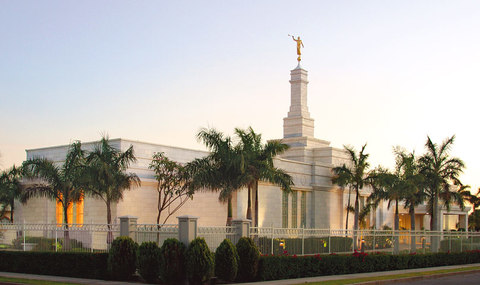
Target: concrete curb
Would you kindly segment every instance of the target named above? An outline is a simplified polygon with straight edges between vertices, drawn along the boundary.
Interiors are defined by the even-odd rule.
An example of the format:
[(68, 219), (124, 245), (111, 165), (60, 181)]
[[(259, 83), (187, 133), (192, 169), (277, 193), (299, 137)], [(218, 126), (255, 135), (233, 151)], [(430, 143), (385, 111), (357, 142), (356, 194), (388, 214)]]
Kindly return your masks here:
[(442, 273), (421, 276), (409, 277), (394, 279), (377, 280), (373, 281), (363, 282), (359, 283), (355, 283), (353, 284), (357, 285), (388, 284), (393, 283), (398, 283), (410, 281), (416, 281), (428, 279), (435, 279), (450, 276), (451, 276), (476, 273), (480, 272), (480, 269), (476, 269), (478, 270), (462, 271), (458, 272)]

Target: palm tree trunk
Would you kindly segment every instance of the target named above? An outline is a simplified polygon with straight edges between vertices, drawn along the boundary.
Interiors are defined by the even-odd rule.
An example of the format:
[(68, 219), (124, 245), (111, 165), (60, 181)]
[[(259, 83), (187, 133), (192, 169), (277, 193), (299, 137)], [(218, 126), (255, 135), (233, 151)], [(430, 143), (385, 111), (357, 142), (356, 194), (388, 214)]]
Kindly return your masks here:
[(439, 248), (440, 240), (440, 236), (436, 236), (441, 229), (440, 226), (440, 220), (439, 201), (439, 197), (438, 192), (440, 191), (436, 191), (434, 200), (433, 205), (432, 218), (433, 222), (433, 226), (432, 230), (437, 232), (436, 234), (435, 232), (431, 242), (432, 252), (438, 252)]
[(410, 215), (410, 219), (411, 225), (410, 224), (411, 240), (411, 251), (412, 253), (416, 251), (416, 237), (414, 231), (415, 233), (415, 210), (414, 206), (410, 206), (410, 210), (409, 211)]
[(65, 204), (63, 208), (64, 218), (64, 226), (65, 224), (64, 233), (64, 243), (63, 247), (65, 250), (69, 250), (70, 248), (69, 230), (68, 217), (68, 203), (66, 206)]
[(360, 190), (356, 189), (355, 209), (355, 211), (354, 227), (353, 236), (353, 244), (355, 251), (357, 248), (357, 233), (359, 226), (359, 191)]
[(398, 235), (399, 227), (399, 215), (398, 204), (398, 200), (396, 200), (395, 203), (395, 208), (394, 225), (394, 229), (395, 233), (394, 238), (394, 253), (397, 254), (399, 253), (399, 233)]
[(246, 218), (250, 220), (252, 220), (251, 205), (251, 186), (249, 183), (248, 187), (247, 194), (248, 195), (247, 208)]
[(226, 225), (229, 226), (233, 225), (232, 224), (232, 218), (233, 220), (232, 213), (232, 197), (231, 194), (228, 198), (227, 203), (228, 204), (227, 217)]
[(255, 202), (254, 206), (255, 216), (255, 227), (258, 227), (259, 223), (258, 222), (259, 218), (258, 213), (259, 215), (258, 202), (258, 181), (259, 180), (255, 181)]
[(350, 201), (351, 197), (351, 187), (349, 187), (348, 199), (347, 206), (346, 223), (346, 228), (345, 226), (346, 231), (346, 235), (347, 235), (349, 220), (349, 213), (350, 213), (349, 211), (351, 203)]
[(107, 210), (107, 225), (108, 229), (107, 238), (107, 245), (109, 249), (111, 244), (113, 240), (113, 235), (111, 227), (111, 203), (108, 199), (106, 202)]
[(14, 200), (12, 199), (10, 206), (10, 221), (13, 225), (14, 221)]

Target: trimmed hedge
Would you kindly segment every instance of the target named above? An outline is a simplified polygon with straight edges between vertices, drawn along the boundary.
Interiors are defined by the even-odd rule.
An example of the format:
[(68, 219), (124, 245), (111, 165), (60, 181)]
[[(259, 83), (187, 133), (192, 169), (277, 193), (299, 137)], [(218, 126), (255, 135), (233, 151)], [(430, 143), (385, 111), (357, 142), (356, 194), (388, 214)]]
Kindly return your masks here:
[(159, 268), (160, 278), (164, 283), (169, 284), (181, 284), (185, 275), (185, 254), (186, 248), (184, 244), (174, 238), (170, 238), (165, 240), (161, 248), (159, 253), (160, 257), (160, 266)]
[(137, 264), (138, 272), (143, 279), (149, 283), (155, 283), (159, 277), (160, 267), (160, 250), (156, 242), (143, 242), (139, 247), (137, 253)]
[(138, 244), (134, 242), (132, 238), (125, 236), (120, 236), (115, 239), (112, 243), (108, 256), (108, 262), (107, 266), (111, 278), (118, 280), (126, 280), (130, 279), (135, 272), (136, 268)]
[(57, 276), (76, 277), (95, 279), (107, 279), (107, 263), (108, 253), (78, 253), (74, 252), (70, 253), (60, 252), (32, 252), (10, 251), (0, 251), (0, 271)]
[(258, 249), (252, 239), (247, 237), (243, 237), (239, 239), (236, 245), (236, 249), (238, 254), (239, 260), (238, 271), (237, 276), (237, 280), (242, 282), (255, 280), (258, 273), (258, 267), (260, 254)]
[(230, 282), (234, 281), (236, 277), (238, 272), (238, 268), (239, 258), (236, 248), (233, 244), (229, 239), (225, 239), (218, 247), (215, 252), (215, 273), (217, 277), (225, 281)]
[(300, 257), (292, 256), (263, 256), (260, 258), (258, 280), (273, 280), (319, 276), (357, 273), (418, 268), (440, 266), (476, 263), (480, 262), (480, 251), (469, 251), (471, 252), (453, 253), (419, 254), (396, 255), (384, 254), (370, 254), (355, 253), (351, 255), (326, 255), (304, 256)]
[(185, 263), (187, 276), (190, 284), (202, 284), (210, 280), (213, 276), (215, 267), (214, 262), (214, 256), (209, 249), (207, 244), (204, 238), (198, 237), (191, 242), (190, 243), (185, 254)]

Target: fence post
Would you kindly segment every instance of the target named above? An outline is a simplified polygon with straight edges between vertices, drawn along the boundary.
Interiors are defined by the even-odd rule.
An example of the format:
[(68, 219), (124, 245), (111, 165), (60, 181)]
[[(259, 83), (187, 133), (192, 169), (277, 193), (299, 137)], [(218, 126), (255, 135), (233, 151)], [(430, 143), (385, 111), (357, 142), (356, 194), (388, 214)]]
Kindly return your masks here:
[(328, 243), (328, 251), (330, 255), (331, 252), (331, 247), (332, 249), (331, 242), (331, 234), (332, 236), (331, 231), (331, 230), (329, 227), (329, 231), (328, 240), (329, 238)]
[(232, 224), (235, 230), (235, 233), (237, 241), (242, 237), (250, 237), (250, 232), (251, 220), (247, 219), (234, 219), (233, 221), (232, 219)]
[(272, 222), (271, 231), (271, 253), (273, 256), (274, 252), (274, 226)]
[(197, 236), (197, 223), (198, 217), (194, 216), (186, 215), (182, 216), (177, 217), (178, 221), (179, 231), (178, 230), (179, 236), (179, 241), (183, 243), (186, 246), (188, 246), (190, 242), (196, 238)]
[(129, 215), (125, 216), (119, 217), (120, 221), (120, 236), (126, 236), (132, 238), (135, 242), (136, 240), (137, 220), (138, 218), (134, 216), (130, 216)]
[(302, 257), (304, 254), (304, 229), (302, 226)]
[(55, 226), (55, 250), (57, 253), (58, 249), (58, 234), (56, 224)]
[(373, 231), (373, 240), (372, 247), (372, 251), (375, 251), (376, 247), (375, 239), (376, 229), (371, 230)]
[(23, 222), (23, 251), (26, 251), (26, 231), (25, 233), (26, 228), (25, 223), (25, 219)]

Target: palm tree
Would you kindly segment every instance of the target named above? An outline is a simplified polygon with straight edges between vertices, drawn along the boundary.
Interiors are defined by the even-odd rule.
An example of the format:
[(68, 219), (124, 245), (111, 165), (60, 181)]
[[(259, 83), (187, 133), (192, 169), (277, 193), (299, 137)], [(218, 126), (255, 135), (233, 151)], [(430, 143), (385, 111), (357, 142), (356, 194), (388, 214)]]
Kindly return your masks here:
[[(462, 160), (450, 157), (450, 151), (455, 139), (455, 135), (443, 141), (441, 145), (432, 142), (429, 136), (425, 145), (427, 151), (419, 160), (421, 171), (425, 178), (426, 190), (428, 197), (428, 207), (431, 214), (431, 229), (437, 231), (441, 231), (440, 218), (440, 208), (439, 201), (443, 200), (448, 211), (452, 200), (463, 207), (463, 201), (460, 196), (449, 190), (452, 185), (462, 185), (458, 177), (462, 173), (465, 166)], [(438, 250), (439, 242), (438, 238), (432, 239), (432, 247), (434, 251)]]
[[(395, 209), (394, 214), (394, 230), (397, 231), (399, 230), (399, 202), (404, 199), (405, 195), (404, 189), (400, 179), (398, 164), (394, 173), (388, 171), (380, 168), (373, 173), (371, 177), (372, 181), (373, 191), (368, 199), (375, 201), (384, 200), (388, 201), (387, 208), (388, 210), (393, 202)], [(399, 247), (399, 242), (398, 237), (395, 240), (394, 248), (396, 253), (398, 253)]]
[(133, 147), (132, 145), (124, 152), (110, 145), (108, 137), (104, 136), (95, 146), (93, 151), (89, 153), (86, 159), (87, 165), (84, 171), (84, 177), (86, 178), (83, 182), (86, 191), (92, 195), (99, 198), (104, 201), (107, 209), (107, 216), (108, 232), (107, 243), (110, 244), (113, 240), (113, 236), (111, 231), (112, 217), (111, 207), (113, 203), (117, 203), (123, 199), (124, 191), (136, 186), (140, 186), (140, 180), (136, 174), (132, 173), (125, 173), (131, 163), (136, 162)]
[(247, 219), (249, 218), (248, 214), (251, 204), (250, 193), (250, 189), (254, 189), (255, 193), (255, 204), (254, 208), (255, 214), (255, 221), (254, 226), (258, 227), (259, 216), (258, 211), (258, 185), (260, 180), (268, 182), (281, 187), (283, 191), (291, 192), (293, 183), (292, 177), (283, 170), (274, 166), (273, 158), (287, 150), (289, 146), (280, 142), (279, 140), (268, 141), (266, 144), (262, 144), (261, 138), (261, 134), (256, 134), (250, 126), (246, 131), (238, 128), (234, 129), (236, 134), (240, 139), (241, 143), (241, 150), (243, 155), (244, 161), (245, 178), (249, 189), (248, 200)]
[(23, 169), (27, 178), (37, 178), (37, 180), (33, 180), (25, 184), (20, 200), (23, 204), (33, 197), (47, 197), (55, 200), (62, 204), (65, 228), (64, 234), (65, 242), (65, 247), (69, 249), (68, 212), (68, 208), (74, 203), (79, 201), (83, 194), (80, 181), (81, 177), (81, 170), (84, 159), (84, 152), (81, 148), (81, 141), (76, 141), (69, 146), (65, 161), (61, 166), (57, 166), (54, 162), (44, 158), (36, 158), (23, 162)]
[(186, 170), (191, 177), (190, 187), (197, 189), (208, 189), (212, 191), (219, 191), (219, 200), (222, 202), (227, 202), (228, 208), (226, 225), (231, 225), (232, 219), (232, 194), (244, 186), (245, 186), (244, 178), (242, 168), (242, 162), (244, 159), (238, 145), (233, 145), (231, 138), (212, 128), (213, 129), (201, 129), (197, 135), (197, 139), (203, 142), (210, 151), (209, 155), (203, 158), (196, 159), (186, 165)]
[(355, 192), (355, 201), (354, 208), (355, 212), (354, 221), (354, 248), (357, 248), (356, 232), (359, 227), (359, 201), (360, 191), (370, 180), (367, 171), (370, 165), (367, 160), (369, 155), (365, 153), (366, 144), (364, 144), (357, 157), (357, 154), (353, 147), (345, 146), (344, 147), (349, 156), (351, 162), (351, 166), (343, 165), (332, 169), (333, 174), (332, 183), (341, 186), (350, 186)]
[(6, 211), (9, 206), (10, 210), (10, 217), (9, 219), (12, 224), (14, 221), (14, 200), (20, 198), (21, 192), (21, 186), (20, 182), (21, 174), (21, 169), (14, 166), (11, 169), (4, 171), (0, 174), (0, 205), (2, 208), (0, 211), (0, 218), (4, 216)]
[[(418, 163), (413, 152), (408, 154), (403, 150), (397, 149), (396, 152), (397, 157), (396, 158), (397, 164), (400, 168), (400, 176), (404, 190), (404, 195), (403, 199), (405, 208), (408, 209), (410, 217), (410, 229), (413, 233), (415, 230), (415, 207), (423, 203), (426, 197), (426, 194), (424, 190), (424, 176), (418, 171), (420, 171)], [(411, 250), (413, 253), (416, 249), (415, 244), (415, 236), (412, 232), (411, 239)]]

